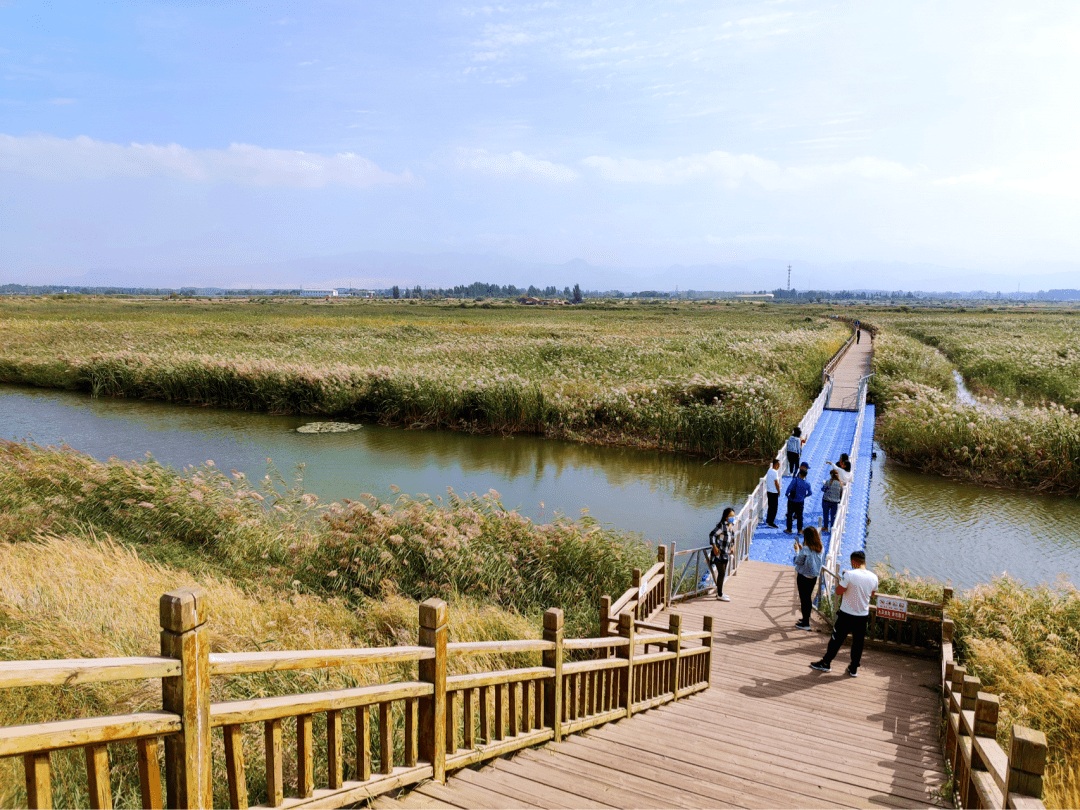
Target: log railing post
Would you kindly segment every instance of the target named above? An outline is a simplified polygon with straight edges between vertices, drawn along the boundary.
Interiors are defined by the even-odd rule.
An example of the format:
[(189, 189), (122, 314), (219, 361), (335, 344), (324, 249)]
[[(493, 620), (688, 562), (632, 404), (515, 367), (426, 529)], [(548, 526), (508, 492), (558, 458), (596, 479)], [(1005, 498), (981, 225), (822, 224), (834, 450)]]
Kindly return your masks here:
[[(640, 589), (643, 571), (639, 568), (634, 568), (632, 575), (632, 586), (634, 590), (640, 594)], [(633, 612), (634, 618), (641, 619), (645, 618), (642, 610), (642, 606), (639, 597), (635, 597), (634, 602), (635, 606)]]
[[(965, 760), (962, 739), (967, 737), (971, 752), (975, 751), (973, 735), (969, 738), (962, 712), (974, 712), (976, 708), (977, 696), (980, 690), (981, 683), (978, 677), (970, 675), (964, 675), (960, 700), (961, 714), (958, 725), (954, 772), (955, 781), (959, 795), (961, 808), (971, 806), (969, 795), (969, 789), (971, 785), (971, 772), (973, 760), (970, 756)], [(974, 723), (970, 731), (974, 732)]]
[[(628, 610), (620, 613), (618, 631), (619, 635), (628, 639), (628, 644), (617, 651), (618, 657), (626, 659), (627, 663), (623, 676), (619, 683), (619, 698), (626, 711), (626, 717), (631, 717), (633, 712), (634, 682), (635, 624), (634, 614)], [(635, 573), (641, 573), (636, 568)]]
[(181, 660), (181, 675), (162, 679), (163, 709), (181, 716), (182, 732), (165, 737), (166, 784), (167, 802), (169, 808), (210, 808), (212, 804), (212, 788), (209, 707), (209, 642), (207, 625), (208, 609), (206, 593), (202, 588), (193, 587), (167, 592), (160, 598), (161, 655)]
[(1043, 793), (1043, 778), (1047, 757), (1047, 743), (1045, 733), (1017, 725), (1012, 726), (1008, 765), (1009, 767), (1005, 796), (1006, 807), (1016, 806), (1011, 800), (1011, 794), (1042, 799)]
[(419, 645), (434, 649), (434, 657), (421, 660), (418, 666), (419, 680), (433, 684), (433, 695), (420, 698), (418, 722), (418, 751), (420, 758), (428, 761), (433, 769), (432, 779), (439, 783), (445, 783), (445, 770), (447, 646), (447, 604), (441, 599), (431, 598), (419, 605)]
[[(997, 696), (990, 693), (979, 691), (976, 696), (976, 700), (974, 712), (973, 737), (984, 737), (996, 741), (997, 726), (999, 710), (999, 700)], [(966, 802), (964, 806), (978, 805), (977, 788), (975, 784), (974, 775), (976, 771), (984, 771), (988, 770), (988, 764), (983, 759), (973, 739), (969, 777), (963, 793)]]
[(705, 616), (703, 619), (703, 630), (709, 634), (702, 642), (703, 646), (707, 647), (710, 651), (705, 655), (706, 681), (711, 688), (712, 663), (712, 659), (714, 647), (713, 630), (713, 616)]
[(564, 617), (563, 610), (556, 608), (550, 608), (545, 613), (543, 619), (543, 640), (556, 644), (554, 650), (544, 650), (542, 654), (542, 666), (554, 669), (553, 676), (543, 681), (544, 699), (543, 703), (545, 724), (553, 730), (555, 742), (562, 740), (562, 716), (563, 686), (562, 667), (563, 663)]
[(670, 543), (670, 547), (665, 562), (664, 577), (665, 575), (665, 608), (670, 608), (674, 588), (675, 554), (676, 545), (674, 541)]
[(658, 544), (657, 553), (657, 562), (664, 564), (659, 573), (661, 581), (658, 592), (658, 598), (655, 600), (657, 608), (660, 604), (667, 606), (669, 602), (667, 592), (668, 581), (667, 572), (667, 547)]
[[(599, 637), (608, 637), (611, 635), (610, 630), (610, 612), (612, 600), (608, 594), (601, 597), (599, 609), (599, 620), (600, 625), (599, 632)], [(598, 652), (598, 658), (607, 658), (610, 654), (610, 648), (601, 648)]]
[(668, 642), (668, 652), (675, 652), (675, 657), (671, 662), (671, 673), (667, 690), (672, 692), (673, 700), (677, 698), (680, 678), (680, 666), (682, 642), (681, 637), (681, 615), (673, 612), (669, 617), (669, 633), (677, 635), (677, 639)]

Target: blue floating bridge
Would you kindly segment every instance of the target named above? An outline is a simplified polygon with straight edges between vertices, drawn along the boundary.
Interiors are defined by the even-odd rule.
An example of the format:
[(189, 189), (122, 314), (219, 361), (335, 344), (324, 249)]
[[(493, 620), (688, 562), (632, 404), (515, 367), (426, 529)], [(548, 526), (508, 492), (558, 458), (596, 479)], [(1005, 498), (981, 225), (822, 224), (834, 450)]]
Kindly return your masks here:
[[(840, 559), (844, 559), (852, 551), (865, 548), (874, 418), (874, 405), (864, 405), (864, 422), (858, 448), (852, 448), (860, 415), (858, 411), (823, 409), (803, 449), (802, 458), (809, 466), (807, 480), (813, 488), (813, 494), (806, 499), (804, 510), (804, 526), (819, 526), (822, 518), (821, 497), (821, 483), (830, 476), (827, 461), (837, 461), (842, 453), (848, 453), (853, 462), (854, 476), (849, 488), (847, 512), (841, 540)], [(792, 565), (794, 535), (783, 533), (786, 508), (785, 492), (792, 477), (785, 475), (782, 480), (777, 522), (779, 529), (771, 529), (762, 521), (755, 528), (749, 550), (749, 560)], [(826, 554), (831, 550), (832, 534), (822, 536)]]

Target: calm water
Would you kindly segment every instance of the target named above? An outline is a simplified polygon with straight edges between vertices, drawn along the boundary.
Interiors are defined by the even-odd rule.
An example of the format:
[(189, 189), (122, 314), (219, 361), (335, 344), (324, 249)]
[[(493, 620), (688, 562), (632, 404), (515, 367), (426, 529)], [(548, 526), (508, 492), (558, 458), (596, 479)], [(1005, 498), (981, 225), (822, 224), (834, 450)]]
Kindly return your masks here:
[[(159, 461), (177, 468), (213, 460), (220, 470), (237, 469), (256, 479), (265, 474), (267, 457), (289, 478), (296, 464), (304, 462), (304, 488), (329, 501), (371, 493), (385, 500), (393, 499), (392, 484), (409, 494), (441, 495), (451, 486), (457, 493), (499, 491), (504, 504), (540, 521), (559, 511), (574, 518), (586, 509), (593, 518), (657, 541), (701, 545), (723, 506), (741, 504), (764, 471), (748, 465), (707, 463), (695, 458), (523, 437), (509, 438), (383, 428), (372, 424), (347, 434), (298, 434), (294, 428), (313, 420), (309, 417), (275, 416), (129, 400), (95, 399), (65, 392), (0, 386), (0, 436), (46, 444), (66, 443), (97, 458), (143, 459), (148, 451)], [(982, 489), (917, 474), (889, 464), (880, 451), (873, 471), (868, 550), (871, 559), (887, 557), (894, 567), (968, 586), (1004, 571), (1027, 581), (1053, 581), (1061, 572), (1080, 584), (1080, 500)]]

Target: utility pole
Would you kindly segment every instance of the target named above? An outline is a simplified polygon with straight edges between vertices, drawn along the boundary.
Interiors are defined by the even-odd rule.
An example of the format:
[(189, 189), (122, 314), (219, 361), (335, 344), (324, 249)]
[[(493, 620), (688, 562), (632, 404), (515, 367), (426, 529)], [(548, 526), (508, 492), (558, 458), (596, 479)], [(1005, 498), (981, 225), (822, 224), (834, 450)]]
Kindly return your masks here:
[(790, 293), (791, 287), (791, 266), (789, 263), (787, 270), (787, 289)]

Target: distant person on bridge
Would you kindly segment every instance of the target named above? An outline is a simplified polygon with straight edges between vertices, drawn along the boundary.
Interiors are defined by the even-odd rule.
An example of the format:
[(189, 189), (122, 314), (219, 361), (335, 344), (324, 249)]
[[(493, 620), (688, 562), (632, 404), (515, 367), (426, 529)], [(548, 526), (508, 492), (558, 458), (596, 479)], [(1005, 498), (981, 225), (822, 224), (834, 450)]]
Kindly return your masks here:
[(786, 491), (787, 502), (786, 525), (785, 534), (791, 534), (793, 517), (797, 519), (797, 526), (800, 534), (803, 530), (803, 514), (805, 498), (812, 494), (812, 486), (806, 481), (807, 469), (800, 469), (797, 477), (793, 478)]
[(799, 466), (802, 447), (806, 444), (806, 439), (801, 437), (801, 428), (797, 426), (792, 430), (792, 435), (788, 437), (785, 447), (787, 455), (788, 467), (789, 467), (788, 474), (794, 476)]
[(830, 477), (823, 482), (822, 489), (823, 532), (828, 533), (835, 519), (842, 496), (844, 486), (837, 469), (831, 469)]
[(766, 521), (766, 525), (774, 529), (778, 528), (775, 522), (778, 509), (778, 503), (781, 486), (780, 460), (778, 458), (773, 460), (770, 468), (767, 472), (765, 478), (765, 488), (768, 501), (768, 505)]
[(796, 570), (797, 590), (799, 595), (802, 618), (795, 626), (796, 628), (811, 631), (810, 618), (813, 593), (822, 565), (823, 546), (818, 531), (815, 527), (807, 527), (803, 532), (804, 543), (800, 544), (797, 540), (794, 545), (795, 553), (793, 561)]
[(809, 664), (816, 671), (831, 672), (831, 664), (849, 634), (852, 636), (851, 658), (846, 673), (852, 677), (857, 677), (857, 671), (860, 665), (868, 619), (870, 602), (879, 584), (879, 578), (865, 567), (865, 552), (858, 550), (851, 553), (850, 561), (853, 569), (845, 571), (836, 587), (836, 592), (843, 599), (837, 613), (832, 635), (825, 654), (822, 660)]
[(830, 467), (839, 474), (840, 481), (845, 487), (852, 481), (851, 464), (848, 453), (842, 453), (839, 460), (836, 462), (827, 461), (826, 465)]
[(730, 597), (722, 592), (731, 549), (735, 538), (734, 526), (735, 522), (735, 510), (730, 506), (723, 511), (721, 520), (709, 534), (711, 548), (709, 562), (710, 568), (715, 568), (714, 577), (717, 588), (717, 599), (725, 602), (730, 601)]

